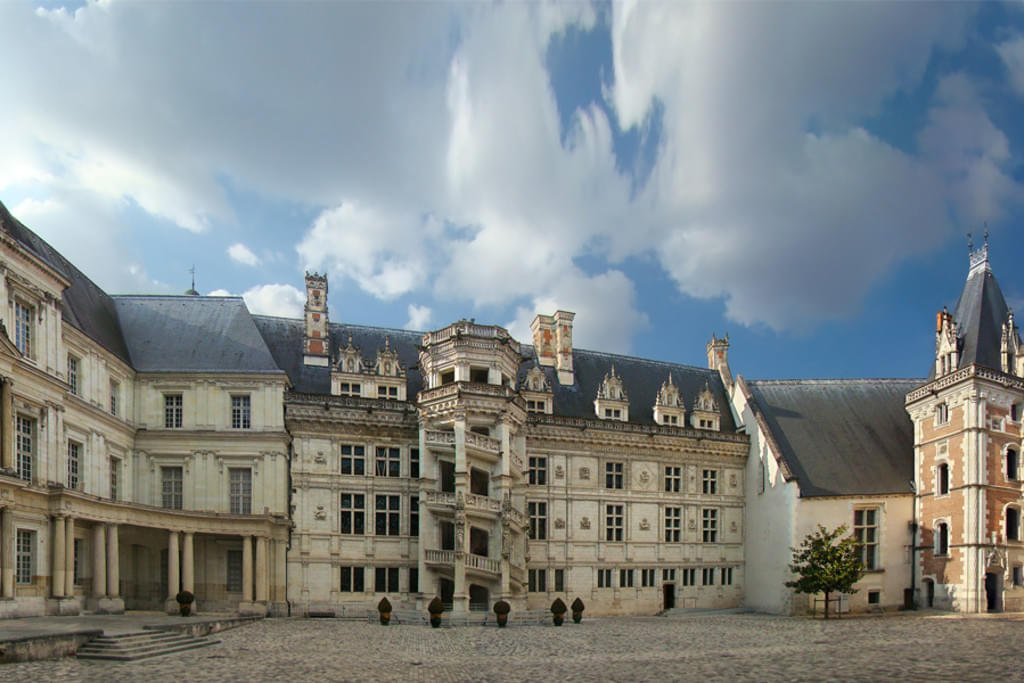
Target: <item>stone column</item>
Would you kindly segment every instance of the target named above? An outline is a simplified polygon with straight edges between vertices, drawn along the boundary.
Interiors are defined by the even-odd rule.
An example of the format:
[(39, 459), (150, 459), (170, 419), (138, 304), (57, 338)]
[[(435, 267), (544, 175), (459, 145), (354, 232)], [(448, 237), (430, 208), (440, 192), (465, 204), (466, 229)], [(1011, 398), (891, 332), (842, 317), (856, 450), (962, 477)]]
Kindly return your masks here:
[(105, 541), (105, 525), (99, 524), (95, 524), (93, 528), (93, 550), (92, 554), (93, 564), (93, 591), (94, 597), (99, 598), (105, 597), (106, 585), (106, 564)]
[(0, 384), (0, 433), (0, 459), (2, 459), (2, 467), (8, 469), (14, 469), (14, 421), (10, 379), (4, 378)]
[(267, 550), (268, 538), (259, 535), (256, 540), (256, 601), (263, 602), (268, 601), (268, 554)]
[(2, 597), (9, 598), (14, 598), (15, 574), (15, 531), (12, 511), (10, 507), (0, 508), (2, 535), (0, 542), (0, 566), (2, 566)]
[(179, 575), (180, 566), (179, 549), (179, 533), (176, 531), (169, 531), (168, 548), (168, 601), (175, 601), (180, 588)]
[(106, 524), (107, 544), (107, 594), (109, 598), (117, 598), (119, 595), (119, 554), (118, 531), (118, 525), (114, 524)]
[(74, 531), (75, 527), (74, 518), (69, 516), (65, 521), (65, 578), (64, 593), (65, 597), (74, 597), (74, 583), (75, 579), (74, 572)]
[(65, 518), (59, 515), (54, 517), (52, 522), (53, 534), (53, 546), (51, 572), (51, 589), (53, 598), (61, 598), (65, 596), (66, 571), (66, 531)]
[(243, 547), (242, 570), (243, 597), (242, 595), (242, 602), (253, 602), (253, 569), (252, 536), (242, 536)]
[(182, 590), (194, 593), (194, 534), (191, 532), (184, 532), (184, 542), (182, 554)]

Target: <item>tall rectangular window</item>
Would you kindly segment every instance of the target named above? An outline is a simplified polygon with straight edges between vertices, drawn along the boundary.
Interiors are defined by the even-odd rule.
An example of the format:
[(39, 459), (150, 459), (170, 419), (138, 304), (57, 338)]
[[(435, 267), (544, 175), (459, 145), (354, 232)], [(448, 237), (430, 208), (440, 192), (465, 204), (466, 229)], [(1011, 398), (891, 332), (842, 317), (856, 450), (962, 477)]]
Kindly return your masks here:
[(702, 541), (705, 543), (715, 543), (718, 539), (718, 510), (711, 508), (704, 508), (702, 511)]
[(399, 592), (399, 568), (395, 567), (377, 567), (375, 573), (375, 591), (379, 593), (395, 593)]
[(949, 493), (949, 467), (948, 463), (939, 463), (937, 470), (937, 488), (936, 495), (945, 495)]
[(401, 467), (400, 448), (394, 447), (377, 447), (376, 452), (376, 468), (375, 475), (381, 477), (401, 477)]
[(554, 591), (560, 593), (565, 591), (564, 577), (565, 569), (554, 569)]
[(676, 493), (681, 491), (681, 483), (682, 479), (681, 474), (681, 467), (673, 466), (665, 466), (665, 473), (664, 488), (665, 492)]
[(251, 399), (249, 395), (233, 395), (231, 398), (231, 425), (233, 429), (251, 429)]
[(365, 472), (365, 450), (364, 446), (358, 445), (341, 445), (341, 474), (362, 476)]
[(226, 590), (230, 593), (239, 593), (243, 592), (243, 550), (227, 550), (227, 561)]
[(624, 484), (623, 476), (624, 466), (622, 462), (606, 462), (606, 479), (605, 488), (612, 489), (624, 489)]
[(717, 494), (718, 490), (717, 483), (717, 470), (703, 470), (702, 485), (702, 490), (704, 494)]
[(35, 308), (16, 300), (14, 304), (15, 332), (15, 337), (14, 341), (17, 348), (25, 357), (32, 358), (34, 341), (33, 330), (33, 323), (35, 316)]
[(35, 559), (35, 532), (30, 530), (18, 529), (16, 537), (16, 582), (19, 584), (31, 584), (34, 571)]
[(73, 583), (76, 585), (81, 585), (82, 581), (81, 565), (82, 561), (82, 539), (75, 538), (73, 542)]
[(251, 514), (252, 504), (252, 470), (248, 468), (229, 468), (229, 502), (231, 514)]
[(733, 579), (733, 568), (729, 567), (721, 568), (720, 573), (720, 585), (732, 585)]
[(364, 592), (364, 567), (360, 566), (341, 566), (341, 579), (340, 592), (351, 592), (360, 593)]
[(420, 453), (418, 448), (410, 448), (410, 477), (415, 479), (420, 477)]
[(635, 573), (633, 569), (620, 569), (619, 582), (619, 588), (632, 588), (634, 585), (634, 575)]
[(182, 509), (183, 505), (183, 468), (179, 466), (173, 467), (161, 467), (162, 493), (162, 507), (169, 509)]
[(109, 410), (112, 415), (119, 415), (120, 405), (120, 383), (112, 379), (109, 384)]
[(662, 582), (671, 582), (676, 580), (676, 569), (663, 569), (662, 574)]
[(528, 569), (528, 592), (547, 592), (547, 584), (546, 569)]
[(376, 519), (375, 532), (377, 536), (400, 536), (400, 496), (396, 495), (376, 495)]
[(109, 464), (110, 486), (110, 498), (113, 500), (119, 500), (120, 496), (120, 483), (121, 475), (120, 471), (121, 467), (121, 458), (109, 457)]
[(715, 585), (715, 572), (714, 568), (708, 568), (706, 567), (702, 569), (702, 585), (707, 586), (711, 586)]
[(547, 527), (547, 507), (546, 502), (528, 502), (528, 515), (530, 524), (529, 533), (529, 538), (535, 540), (545, 540)]
[(860, 550), (861, 559), (866, 569), (877, 569), (878, 551), (878, 509), (859, 509), (854, 511), (854, 535), (861, 545)]
[(81, 462), (80, 458), (81, 450), (81, 445), (73, 441), (68, 441), (67, 448), (67, 487), (73, 489), (78, 489), (80, 485), (80, 480)]
[(412, 537), (419, 537), (419, 496), (410, 496), (410, 522), (409, 535)]
[(410, 593), (419, 593), (418, 568), (409, 568), (409, 587), (408, 589)]
[(677, 543), (681, 541), (681, 537), (682, 507), (666, 507), (664, 518), (664, 538), (665, 542)]
[(164, 394), (164, 418), (165, 428), (169, 428), (178, 429), (182, 427), (183, 405), (183, 398), (182, 394)]
[(530, 456), (528, 459), (528, 484), (541, 486), (546, 485), (547, 475), (547, 456)]
[(624, 517), (624, 505), (606, 505), (606, 541), (623, 541)]
[(608, 588), (612, 587), (612, 569), (598, 569), (597, 572), (598, 584), (598, 588)]
[(696, 586), (696, 568), (683, 568), (681, 571), (681, 575), (683, 586)]
[(363, 494), (357, 494), (343, 493), (341, 496), (341, 534), (348, 534), (363, 535), (365, 531), (364, 516), (365, 518), (365, 499)]
[(80, 362), (78, 358), (69, 354), (67, 358), (68, 370), (68, 382), (70, 391), (73, 395), (80, 396), (81, 389), (80, 384), (79, 366)]
[(18, 415), (16, 419), (16, 456), (17, 474), (19, 478), (28, 481), (32, 480), (33, 472), (35, 420)]

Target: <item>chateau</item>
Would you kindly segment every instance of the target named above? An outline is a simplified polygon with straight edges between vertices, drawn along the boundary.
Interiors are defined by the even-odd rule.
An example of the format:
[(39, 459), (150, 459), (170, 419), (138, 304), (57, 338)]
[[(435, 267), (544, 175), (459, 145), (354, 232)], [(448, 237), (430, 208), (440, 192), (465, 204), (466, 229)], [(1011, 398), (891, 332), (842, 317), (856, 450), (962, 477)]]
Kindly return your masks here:
[(590, 614), (653, 614), (667, 607), (748, 607), (793, 614), (816, 606), (786, 589), (790, 549), (819, 522), (847, 526), (862, 540), (867, 573), (844, 609), (896, 608), (912, 601), (963, 611), (1022, 608), (1020, 462), (1024, 360), (1017, 329), (988, 265), (987, 246), (973, 254), (970, 275), (955, 312), (939, 314), (936, 355), (927, 380), (752, 381), (731, 373), (728, 339), (711, 338), (705, 368), (576, 349), (571, 312), (536, 315), (529, 345), (497, 326), (462, 320), (423, 334), (329, 320), (327, 276), (306, 274), (306, 306), (301, 320), (252, 315), (237, 297), (109, 295), (0, 206), (0, 617), (171, 608), (179, 589), (195, 593), (197, 609), (259, 614), (362, 614), (385, 595), (397, 606), (420, 609), (436, 594), (456, 612), (487, 610), (502, 597), (518, 609), (545, 609), (555, 597), (582, 597)]

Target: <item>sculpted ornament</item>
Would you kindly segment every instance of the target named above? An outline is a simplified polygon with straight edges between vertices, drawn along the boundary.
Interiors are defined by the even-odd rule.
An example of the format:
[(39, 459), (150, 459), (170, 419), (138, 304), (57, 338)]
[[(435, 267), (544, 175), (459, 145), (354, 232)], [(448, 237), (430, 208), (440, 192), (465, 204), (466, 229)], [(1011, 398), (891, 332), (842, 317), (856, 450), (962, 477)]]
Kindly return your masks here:
[(327, 515), (324, 505), (317, 505), (314, 514), (314, 518), (321, 521), (326, 519)]
[(690, 518), (688, 523), (688, 527), (691, 531), (696, 529), (696, 520), (692, 518)]
[(733, 521), (730, 526), (730, 530), (731, 532), (735, 532), (738, 530), (738, 526), (736, 521)]
[(590, 467), (581, 467), (579, 471), (579, 478), (582, 480), (590, 480)]
[(562, 479), (564, 476), (564, 468), (560, 465), (556, 465), (555, 470), (555, 479)]
[(645, 531), (651, 529), (651, 524), (647, 518), (643, 518), (640, 522), (639, 526), (640, 530), (644, 530)]
[(502, 529), (501, 552), (503, 559), (509, 559), (511, 552), (511, 538), (509, 530), (507, 526)]
[(326, 464), (326, 458), (323, 451), (318, 451), (314, 458), (314, 462), (320, 464)]
[(641, 484), (645, 486), (650, 482), (651, 478), (650, 474), (647, 470), (643, 470), (639, 473), (638, 478)]
[(555, 529), (564, 529), (566, 525), (564, 520), (560, 518), (556, 518), (558, 519), (555, 519), (554, 524)]
[(738, 480), (736, 474), (731, 474), (729, 479), (730, 487), (734, 488), (738, 485)]
[(582, 517), (580, 520), (580, 529), (585, 530), (589, 530), (591, 527), (591, 522), (589, 517)]

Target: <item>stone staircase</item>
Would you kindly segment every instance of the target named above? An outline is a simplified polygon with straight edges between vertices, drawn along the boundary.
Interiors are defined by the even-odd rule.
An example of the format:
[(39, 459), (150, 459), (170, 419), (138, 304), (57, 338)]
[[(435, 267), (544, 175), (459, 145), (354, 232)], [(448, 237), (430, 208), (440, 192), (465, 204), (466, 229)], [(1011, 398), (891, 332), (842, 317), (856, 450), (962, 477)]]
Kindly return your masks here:
[(89, 641), (77, 649), (77, 657), (83, 659), (95, 659), (121, 661), (131, 661), (170, 654), (209, 646), (222, 642), (205, 637), (198, 637), (179, 632), (167, 630), (149, 630), (113, 635), (103, 635)]

